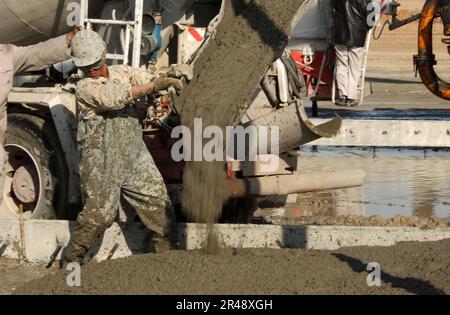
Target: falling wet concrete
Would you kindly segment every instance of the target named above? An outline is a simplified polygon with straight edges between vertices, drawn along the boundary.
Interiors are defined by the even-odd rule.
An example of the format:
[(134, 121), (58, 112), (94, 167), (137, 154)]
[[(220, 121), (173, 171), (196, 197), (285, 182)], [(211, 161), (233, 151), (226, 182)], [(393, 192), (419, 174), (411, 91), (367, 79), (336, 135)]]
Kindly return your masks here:
[[(224, 131), (227, 126), (234, 126), (239, 122), (249, 104), (249, 99), (271, 63), (280, 57), (287, 43), (292, 27), (293, 18), (306, 0), (281, 0), (277, 1), (261, 0), (245, 1), (225, 0), (223, 18), (214, 31), (214, 33), (195, 62), (194, 67), (194, 78), (187, 86), (182, 96), (176, 101), (183, 125), (192, 131), (197, 130), (195, 123), (196, 118), (203, 118), (203, 128), (211, 126), (217, 127)], [(221, 217), (223, 205), (227, 203), (227, 196), (225, 192), (226, 162), (214, 162), (197, 161), (187, 163), (184, 173), (184, 188), (182, 202), (184, 213), (190, 222), (216, 223)], [(225, 151), (225, 147), (215, 149)]]
[[(205, 255), (198, 252), (175, 251), (164, 254), (145, 255), (85, 266), (82, 270), (82, 286), (77, 288), (69, 288), (66, 283), (67, 272), (62, 271), (57, 274), (34, 280), (19, 288), (16, 293), (23, 294), (169, 294), (173, 295), (192, 294), (196, 295), (217, 294), (450, 294), (450, 240), (443, 241), (426, 243), (401, 243), (389, 248), (367, 247), (346, 248), (336, 251), (292, 250), (240, 250), (224, 249), (216, 255)], [(368, 263), (377, 263), (381, 270), (381, 286), (369, 287), (367, 280), (369, 274)]]

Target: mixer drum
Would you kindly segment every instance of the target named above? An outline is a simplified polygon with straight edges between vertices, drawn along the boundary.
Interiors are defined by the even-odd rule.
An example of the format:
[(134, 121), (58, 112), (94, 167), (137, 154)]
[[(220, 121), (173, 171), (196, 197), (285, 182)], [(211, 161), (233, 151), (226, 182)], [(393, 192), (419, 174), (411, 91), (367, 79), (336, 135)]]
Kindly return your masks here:
[[(67, 0), (29, 0), (25, 1), (9, 0), (0, 0), (0, 43), (10, 43), (18, 45), (24, 45), (36, 43), (40, 41), (66, 33), (70, 28), (67, 21), (67, 17), (73, 13), (73, 3), (78, 3), (81, 1)], [(101, 13), (102, 8), (104, 4), (103, 0), (90, 1), (90, 17), (95, 16)]]

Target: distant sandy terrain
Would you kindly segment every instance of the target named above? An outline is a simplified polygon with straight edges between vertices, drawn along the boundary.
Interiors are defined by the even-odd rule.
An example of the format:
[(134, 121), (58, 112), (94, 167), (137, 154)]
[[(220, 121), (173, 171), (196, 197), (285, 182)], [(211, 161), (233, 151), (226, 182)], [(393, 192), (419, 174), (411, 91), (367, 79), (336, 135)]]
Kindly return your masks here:
[[(368, 72), (373, 73), (388, 72), (397, 77), (402, 76), (406, 76), (410, 73), (413, 77), (413, 57), (417, 52), (418, 21), (396, 30), (390, 32), (386, 26), (383, 34), (379, 40), (373, 41), (370, 50), (368, 66)], [(437, 71), (444, 79), (450, 79), (450, 57), (447, 51), (447, 47), (442, 43), (443, 33), (443, 28), (440, 20), (435, 24), (434, 35), (434, 45), (436, 57), (438, 61)], [(420, 12), (425, 1), (415, 0), (398, 0), (401, 4), (399, 13), (401, 18), (405, 18)], [(376, 36), (381, 30), (381, 26), (375, 30)]]

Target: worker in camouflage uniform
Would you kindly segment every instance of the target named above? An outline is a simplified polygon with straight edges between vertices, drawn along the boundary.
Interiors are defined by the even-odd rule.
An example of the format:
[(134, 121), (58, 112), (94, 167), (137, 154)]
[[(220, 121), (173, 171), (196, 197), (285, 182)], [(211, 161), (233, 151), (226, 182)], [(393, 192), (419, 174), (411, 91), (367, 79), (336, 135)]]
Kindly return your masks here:
[(121, 201), (135, 209), (141, 220), (152, 233), (156, 251), (169, 246), (168, 240), (175, 223), (175, 215), (163, 180), (143, 140), (142, 128), (133, 109), (133, 104), (139, 99), (166, 89), (172, 86), (179, 90), (183, 88), (182, 82), (174, 78), (158, 78), (149, 72), (122, 65), (109, 67), (105, 64), (106, 44), (98, 34), (89, 30), (83, 30), (75, 36), (72, 46), (72, 56), (76, 65), (87, 77), (77, 84), (77, 98), (82, 115), (78, 132), (78, 140), (81, 151), (80, 172), (84, 205), (84, 209), (78, 217), (78, 225), (73, 232), (71, 242), (65, 252), (65, 260), (71, 262), (81, 262), (87, 252), (117, 217)]

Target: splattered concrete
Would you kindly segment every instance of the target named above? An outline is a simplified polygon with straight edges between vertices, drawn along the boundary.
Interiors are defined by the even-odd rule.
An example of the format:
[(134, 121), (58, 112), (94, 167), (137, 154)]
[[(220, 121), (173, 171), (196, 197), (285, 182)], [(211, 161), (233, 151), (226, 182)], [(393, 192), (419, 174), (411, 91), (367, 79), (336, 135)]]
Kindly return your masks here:
[(450, 227), (450, 219), (429, 218), (396, 216), (390, 219), (386, 219), (377, 215), (369, 217), (357, 216), (347, 216), (329, 217), (325, 216), (303, 217), (265, 217), (265, 220), (272, 223), (277, 224), (312, 225), (344, 226), (361, 226), (384, 227), (415, 227), (424, 229), (441, 228), (445, 228)]
[[(372, 247), (346, 248), (336, 251), (278, 250), (223, 250), (217, 255), (206, 255), (199, 252), (186, 252), (178, 251), (162, 254), (137, 256), (126, 259), (106, 262), (100, 265), (92, 264), (85, 266), (82, 270), (82, 286), (78, 288), (69, 288), (66, 283), (66, 271), (27, 283), (16, 291), (21, 294), (169, 294), (173, 295), (190, 294), (198, 295), (213, 294), (450, 294), (450, 240), (430, 243), (401, 243), (395, 246), (386, 248)], [(370, 262), (377, 262), (381, 269), (381, 287), (368, 287), (367, 280), (369, 273), (366, 268)]]

